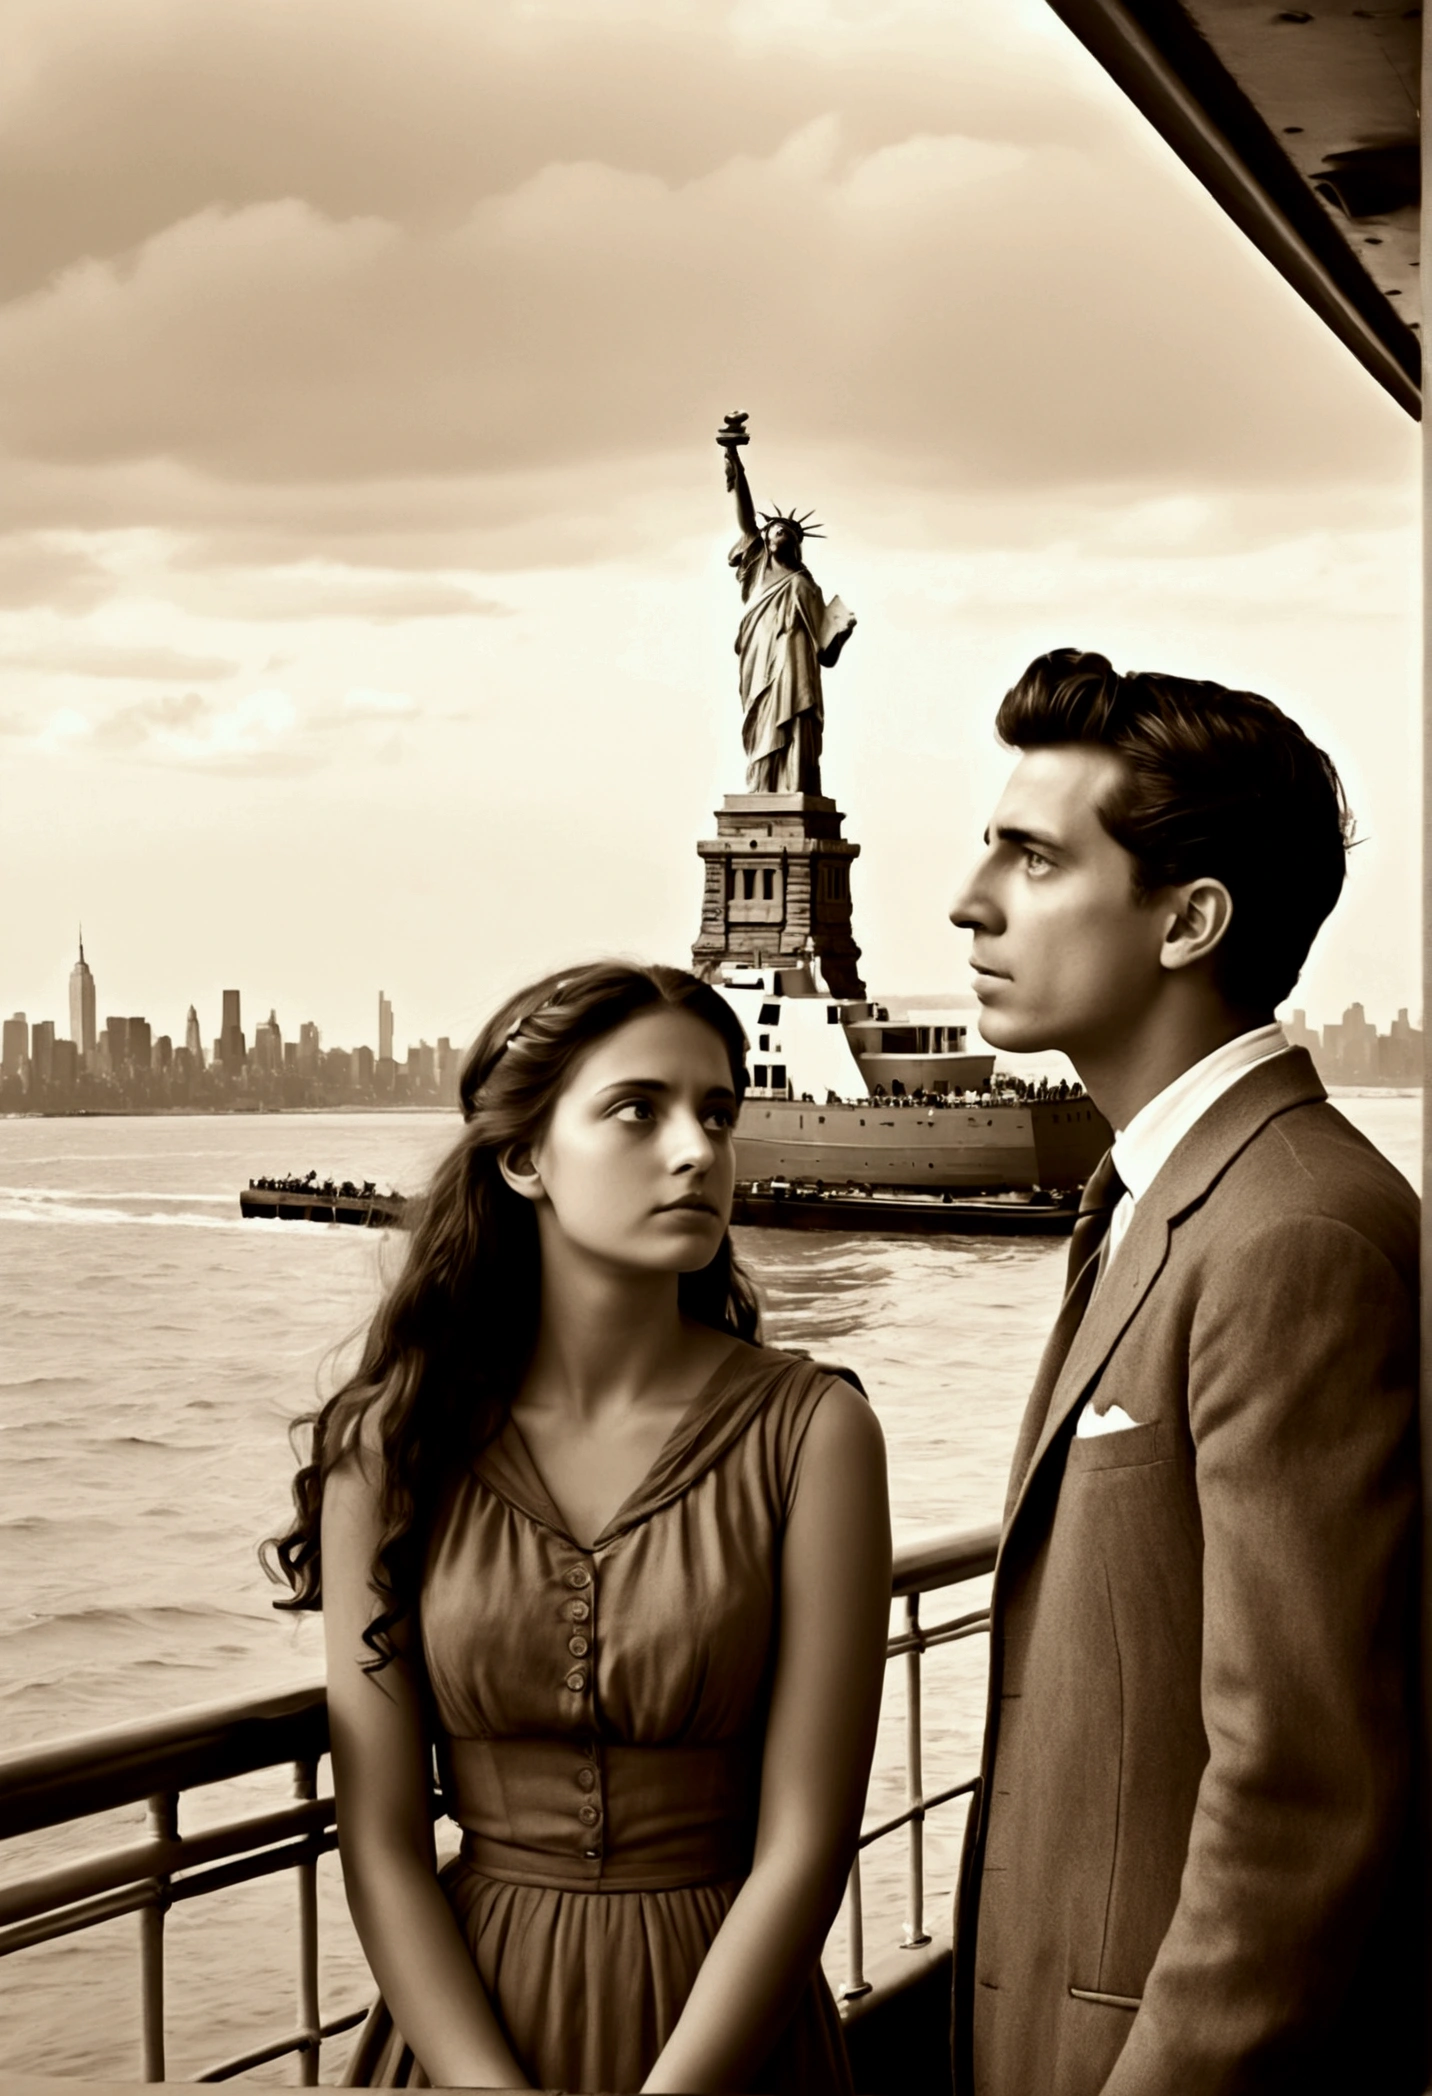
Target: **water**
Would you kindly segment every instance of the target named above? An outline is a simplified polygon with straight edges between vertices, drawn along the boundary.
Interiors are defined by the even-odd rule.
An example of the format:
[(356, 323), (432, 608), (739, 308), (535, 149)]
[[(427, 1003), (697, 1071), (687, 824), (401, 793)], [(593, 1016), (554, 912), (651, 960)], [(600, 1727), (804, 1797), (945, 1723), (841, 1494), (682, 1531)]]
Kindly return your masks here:
[[(365, 1318), (397, 1245), (381, 1233), (240, 1221), (236, 1191), (251, 1175), (292, 1169), (417, 1187), (451, 1135), (446, 1115), (329, 1115), (0, 1121), (0, 1253), (9, 1285), (0, 1312), (0, 1551), (0, 1740), (7, 1750), (134, 1717), (317, 1678), (321, 1671), (320, 1624), (275, 1613), (254, 1544), (283, 1524), (291, 1465), (285, 1427), (313, 1401), (334, 1350)], [(877, 1240), (750, 1231), (741, 1236), (766, 1298), (770, 1337), (859, 1369), (886, 1428), (897, 1536), (995, 1520), (1018, 1418), (1059, 1291), (1065, 1247), (1057, 1240)], [(180, 2079), (292, 2027), (292, 1887), (282, 1878), (193, 1903), (170, 1917), (169, 2076)], [(129, 1918), (0, 1963), (0, 2055), (13, 2072), (132, 2076), (138, 2059), (135, 1920)], [(970, 1773), (982, 1718), (982, 1643), (976, 1639), (930, 1656), (925, 1697), (927, 1790)], [(361, 2002), (369, 1988), (331, 1863), (323, 1869), (324, 2014)], [(1344, 1098), (1343, 1107), (1410, 1177), (1418, 1171), (1420, 1099), (1377, 1094)], [(866, 1939), (872, 1954), (896, 1939), (903, 1914), (901, 1854), (888, 1842), (871, 1854)], [(891, 1668), (870, 1808), (881, 1816), (898, 1805), (903, 1781), (902, 1669)], [(7, 1871), (85, 1853), (117, 1830), (133, 1839), (142, 1815), (132, 1811), (11, 1847)], [(927, 1919), (946, 1923), (961, 1824), (955, 1807), (928, 1826)], [(231, 1815), (236, 1791), (226, 1787), (185, 1806), (190, 1827)], [(279, 1774), (241, 1785), (242, 1801), (283, 1798)], [(950, 1614), (977, 1604), (981, 1588), (947, 1596)], [(326, 2048), (324, 2079), (337, 2079), (345, 2045)], [(292, 2061), (266, 2072), (291, 2080)]]

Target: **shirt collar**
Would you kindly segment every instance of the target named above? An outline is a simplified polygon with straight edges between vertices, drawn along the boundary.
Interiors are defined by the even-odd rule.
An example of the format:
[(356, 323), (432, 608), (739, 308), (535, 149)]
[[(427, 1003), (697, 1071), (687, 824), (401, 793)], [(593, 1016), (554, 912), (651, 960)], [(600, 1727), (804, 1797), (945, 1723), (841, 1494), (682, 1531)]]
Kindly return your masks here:
[(1112, 1159), (1120, 1178), (1134, 1201), (1140, 1200), (1182, 1139), (1225, 1091), (1253, 1066), (1289, 1049), (1289, 1043), (1280, 1025), (1273, 1023), (1243, 1033), (1188, 1068), (1141, 1108), (1113, 1140)]

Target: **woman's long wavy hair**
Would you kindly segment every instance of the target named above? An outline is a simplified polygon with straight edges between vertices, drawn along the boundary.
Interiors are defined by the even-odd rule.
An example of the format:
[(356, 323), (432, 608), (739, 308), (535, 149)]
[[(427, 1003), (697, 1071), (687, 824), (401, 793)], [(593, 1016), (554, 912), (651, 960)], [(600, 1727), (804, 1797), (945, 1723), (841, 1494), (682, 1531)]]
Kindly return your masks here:
[[(688, 1011), (711, 1026), (726, 1048), (738, 1101), (746, 1092), (745, 1037), (732, 1007), (711, 986), (678, 969), (608, 961), (552, 974), (511, 998), (484, 1027), (467, 1059), (459, 1086), (464, 1132), (436, 1172), (420, 1208), (404, 1265), (373, 1317), (357, 1369), (319, 1411), (296, 1422), (295, 1435), (311, 1429), (309, 1455), (294, 1479), (295, 1518), (289, 1531), (264, 1545), (266, 1567), (294, 1591), (275, 1606), (314, 1610), (322, 1607), (320, 1528), (325, 1480), (347, 1456), (375, 1464), (383, 1526), (370, 1577), (380, 1607), (364, 1634), (374, 1672), (395, 1657), (395, 1633), (414, 1616), (433, 1522), (452, 1479), (503, 1426), (535, 1344), (540, 1300), (540, 1250), (534, 1205), (509, 1189), (498, 1167), (504, 1152), (538, 1143), (578, 1056), (638, 1014), (660, 1007)], [(759, 1310), (754, 1290), (735, 1258), (728, 1231), (706, 1267), (680, 1276), (678, 1300), (686, 1317), (746, 1339), (759, 1337)]]

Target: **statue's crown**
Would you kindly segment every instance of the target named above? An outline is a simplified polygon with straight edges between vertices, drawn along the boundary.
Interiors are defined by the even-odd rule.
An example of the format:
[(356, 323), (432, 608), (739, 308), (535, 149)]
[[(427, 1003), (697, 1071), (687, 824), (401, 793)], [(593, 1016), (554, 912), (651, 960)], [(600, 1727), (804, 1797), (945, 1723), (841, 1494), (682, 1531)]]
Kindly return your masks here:
[(819, 526), (811, 522), (815, 512), (806, 512), (802, 518), (795, 511), (783, 512), (778, 508), (773, 512), (758, 512), (759, 520), (765, 528), (779, 520), (793, 527), (801, 540), (810, 537), (822, 538), (826, 535)]

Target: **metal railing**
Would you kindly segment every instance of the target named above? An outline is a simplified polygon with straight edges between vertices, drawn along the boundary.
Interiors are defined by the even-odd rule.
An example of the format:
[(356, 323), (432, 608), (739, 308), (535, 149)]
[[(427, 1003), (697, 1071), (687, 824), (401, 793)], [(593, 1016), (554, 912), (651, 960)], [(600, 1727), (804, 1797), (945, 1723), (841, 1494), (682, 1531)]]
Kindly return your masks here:
[(929, 1797), (924, 1794), (922, 1714), (922, 1664), (925, 1651), (989, 1630), (987, 1606), (926, 1628), (920, 1621), (921, 1596), (979, 1578), (994, 1571), (1000, 1528), (993, 1526), (944, 1536), (895, 1552), (891, 1597), (905, 1599), (905, 1630), (887, 1644), (887, 1661), (904, 1656), (906, 1677), (906, 1796), (902, 1810), (863, 1830), (849, 1877), (844, 1909), (847, 1935), (846, 1977), (838, 1992), (843, 2001), (853, 2001), (871, 1992), (864, 1968), (864, 1926), (860, 1854), (873, 1843), (908, 1828), (907, 1900), (901, 1948), (916, 1949), (931, 1942), (924, 1926), (924, 1825), (927, 1813), (975, 1790), (977, 1772)]
[[(324, 2023), (319, 2010), (317, 1880), (318, 1859), (337, 1845), (333, 1799), (317, 1795), (318, 1765), (328, 1746), (324, 1689), (319, 1685), (279, 1695), (178, 1713), (171, 1718), (119, 1727), (0, 1760), (0, 1840), (9, 1840), (140, 1801), (147, 1805), (146, 1837), (49, 1870), (31, 1873), (0, 1886), (0, 1957), (133, 1913), (138, 1915), (142, 2080), (161, 2083), (165, 2076), (165, 1919), (172, 1906), (278, 1872), (294, 1871), (297, 1897), (297, 2028), (280, 2039), (208, 2069), (198, 2080), (223, 2080), (296, 2052), (303, 2085), (317, 2084), (320, 2042), (360, 2022), (366, 2006)], [(292, 1767), (294, 1803), (231, 1820), (188, 1836), (179, 1830), (179, 1804), (186, 1791), (288, 1763)]]
[[(296, 2028), (272, 2042), (210, 2068), (197, 2079), (218, 2082), (296, 2053), (302, 2085), (317, 2084), (321, 2043), (361, 2022), (367, 2003), (324, 2021), (319, 2002), (317, 1864), (337, 1843), (333, 1798), (318, 1795), (317, 1772), (328, 1745), (325, 1691), (319, 1686), (185, 1712), (164, 1720), (135, 1723), (0, 1759), (0, 1842), (138, 1803), (148, 1807), (145, 1837), (51, 1869), (19, 1875), (0, 1887), (0, 1957), (132, 1914), (138, 1915), (142, 2080), (161, 2083), (165, 2074), (165, 1917), (173, 1906), (255, 1879), (292, 1870), (297, 1894)], [(929, 1811), (973, 1790), (974, 1776), (926, 1798), (922, 1789), (921, 1668), (925, 1651), (988, 1629), (986, 1609), (926, 1628), (919, 1621), (922, 1595), (981, 1577), (993, 1569), (998, 1530), (955, 1532), (896, 1552), (891, 1596), (905, 1601), (905, 1630), (889, 1641), (888, 1658), (904, 1658), (906, 1670), (906, 1801), (902, 1810), (862, 1832), (861, 1848), (908, 1827), (908, 1903), (903, 1943), (910, 1948), (929, 1942), (923, 1926), (924, 1818)], [(186, 1835), (179, 1826), (180, 1800), (191, 1790), (287, 1764), (292, 1768), (294, 1801)], [(850, 2001), (867, 1994), (858, 1853), (847, 1892), (847, 1977), (840, 1994)]]

